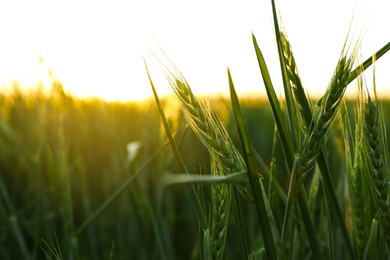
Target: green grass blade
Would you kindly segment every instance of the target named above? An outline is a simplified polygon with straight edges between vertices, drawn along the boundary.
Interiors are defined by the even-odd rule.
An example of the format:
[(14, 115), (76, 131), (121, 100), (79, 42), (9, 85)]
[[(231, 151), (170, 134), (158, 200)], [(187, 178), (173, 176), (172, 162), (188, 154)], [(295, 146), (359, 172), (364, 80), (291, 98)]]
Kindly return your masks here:
[[(174, 140), (167, 120), (156, 90), (150, 76), (146, 62), (145, 58), (144, 60), (147, 73), (153, 92), (160, 114), (167, 135), (176, 159), (179, 165), (180, 169), (183, 173), (188, 173), (183, 160), (178, 149)], [(201, 226), (205, 229), (208, 229), (208, 223), (207, 225), (206, 215), (205, 215), (198, 196), (197, 195), (196, 191), (194, 186), (190, 185), (188, 188), (189, 194), (193, 204), (196, 214), (200, 221)]]
[(290, 218), (292, 213), (291, 212), (291, 208), (292, 206), (291, 201), (295, 201), (297, 199), (305, 229), (308, 236), (311, 249), (315, 259), (322, 259), (322, 256), (317, 236), (316, 236), (313, 224), (311, 218), (306, 197), (306, 193), (304, 188), (302, 185), (297, 194), (295, 194), (294, 189), (296, 185), (297, 180), (296, 173), (299, 168), (299, 157), (294, 158), (294, 164), (291, 176), (291, 181), (289, 187), (285, 216), (284, 216), (282, 232), (282, 241), (284, 244), (288, 241), (285, 241), (287, 229), (287, 222)]
[(296, 178), (296, 169), (298, 165), (297, 164), (299, 160), (299, 156), (294, 159), (294, 165), (292, 171), (292, 173), (290, 179), (290, 183), (288, 192), (286, 200), (286, 204), (284, 217), (283, 220), (282, 233), (281, 238), (283, 243), (286, 243), (287, 222), (290, 218), (291, 216), (292, 202), (295, 201), (295, 198), (292, 198), (292, 190), (294, 186), (295, 188)]
[(20, 225), (18, 220), (16, 216), (15, 215), (11, 215), (8, 217), (10, 226), (12, 230), (16, 237), (25, 259), (30, 259), (30, 254)]
[(242, 214), (240, 204), (239, 197), (236, 188), (233, 187), (232, 191), (232, 204), (233, 210), (236, 226), (239, 242), (242, 259), (248, 259), (248, 255), (247, 251), (248, 245), (247, 247), (246, 237), (244, 229)]
[(286, 127), (286, 122), (282, 113), (281, 108), (274, 89), (268, 70), (268, 69), (261, 51), (257, 43), (256, 37), (252, 33), (252, 37), (257, 58), (267, 94), (278, 130), (278, 132), (284, 152), (286, 161), (290, 169), (292, 169), (294, 155), (292, 142), (290, 140), (292, 139), (289, 134)]
[(306, 193), (302, 185), (301, 187), (298, 196), (299, 196), (298, 200), (298, 204), (300, 209), (302, 218), (308, 238), (312, 252), (314, 257), (313, 259), (322, 259), (322, 255), (319, 244), (318, 239), (315, 233), (314, 227), (310, 217), (310, 213), (308, 207), (307, 199), (306, 197)]
[(207, 229), (203, 231), (204, 236), (203, 237), (203, 259), (208, 260), (212, 260), (212, 247), (211, 238), (209, 230), (207, 230)]
[(248, 170), (248, 175), (252, 190), (254, 198), (254, 202), (261, 230), (265, 248), (268, 259), (277, 259), (275, 244), (273, 236), (268, 218), (265, 203), (265, 199), (261, 190), (259, 183), (259, 177), (257, 174), (257, 168), (255, 160), (247, 131), (242, 115), (241, 110), (237, 96), (235, 90), (229, 69), (228, 70), (229, 85), (233, 110), (241, 142), (243, 147), (244, 153), (244, 157)]
[(286, 65), (281, 37), (275, 5), (275, 1), (271, 0), (272, 6), (273, 17), (275, 33), (276, 38), (279, 57), (279, 61), (282, 75), (284, 89), (287, 106), (288, 115), (289, 115), (290, 128), (292, 133), (290, 134), (292, 138), (293, 147), (297, 148), (297, 143), (298, 131), (297, 133), (298, 125), (298, 120), (293, 98)]
[(280, 235), (271, 207), (268, 198), (267, 200), (267, 195), (262, 182), (260, 182), (261, 191), (262, 191), (266, 208), (267, 210), (268, 219), (271, 227), (271, 229), (275, 243), (276, 251), (278, 260), (279, 259), (286, 259), (285, 252), (284, 254), (284, 249)]
[(115, 260), (116, 259), (115, 254), (115, 244), (113, 240), (112, 245), (112, 246), (110, 254), (110, 260)]
[[(333, 210), (333, 214), (335, 214), (343, 235), (344, 241), (346, 244), (350, 259), (355, 259), (355, 255), (351, 240), (349, 234), (340, 205), (338, 201), (336, 192), (332, 181), (328, 164), (325, 155), (322, 150), (317, 158), (317, 164), (320, 170), (322, 179), (324, 183), (324, 185), (327, 190), (329, 198), (331, 203), (331, 207)], [(332, 212), (329, 213), (332, 214)]]
[[(268, 175), (270, 179), (275, 177), (272, 177), (271, 174), (271, 169), (268, 169), (268, 168), (263, 161), (258, 153), (255, 149), (253, 149), (255, 158), (259, 164), (259, 170), (261, 170), (267, 174), (263, 176), (265, 180), (267, 176)], [(275, 180), (273, 180), (272, 183), (272, 187), (284, 204), (286, 204), (287, 197), (285, 192), (278, 182)]]
[[(273, 210), (274, 218), (279, 230), (283, 223), (283, 205), (286, 205), (287, 201), (287, 197), (285, 191), (281, 187), (278, 180), (276, 173), (277, 164), (276, 153), (277, 142), (278, 140), (277, 127), (274, 123), (274, 129), (272, 147), (270, 167), (268, 177), (269, 175), (269, 180), (264, 179), (264, 183), (268, 182), (268, 188), (267, 195), (268, 201), (271, 206)], [(258, 156), (257, 152), (255, 152), (255, 156)], [(284, 240), (279, 239), (282, 241)]]
[[(277, 135), (277, 127), (275, 124), (274, 128), (274, 132), (272, 146), (271, 159), (269, 173), (269, 186), (267, 194), (269, 199), (270, 200), (271, 200), (273, 188), (273, 184), (274, 182), (278, 183), (275, 179), (276, 160), (276, 153)], [(257, 156), (257, 153), (254, 155)]]
[(362, 259), (365, 260), (370, 260), (389, 259), (387, 252), (388, 251), (385, 245), (385, 243), (382, 230), (381, 230), (379, 221), (378, 221), (374, 219), (372, 222), (371, 228), (367, 243)]
[(373, 62), (377, 60), (381, 57), (388, 51), (390, 50), (390, 42), (389, 42), (373, 55), (361, 64), (353, 71), (352, 71), (348, 81), (348, 84), (354, 80), (358, 76), (370, 66), (374, 63)]
[(56, 244), (51, 243), (51, 245), (50, 245), (43, 239), (42, 239), (47, 248), (48, 248), (49, 252), (47, 252), (42, 246), (41, 249), (44, 253), (47, 260), (51, 260), (52, 259), (51, 255), (53, 255), (54, 259), (57, 260), (62, 260), (64, 259), (62, 255), (61, 249), (60, 249), (57, 237), (56, 232), (54, 232), (54, 236)]
[[(328, 247), (329, 255), (331, 259), (337, 259), (336, 257), (337, 249), (340, 245), (335, 241), (337, 240), (336, 236), (337, 230), (336, 223), (334, 214), (328, 214), (327, 221), (328, 241)], [(331, 213), (331, 211), (330, 198), (327, 191), (325, 188), (325, 192), (324, 201), (326, 211)]]
[(259, 248), (255, 250), (249, 255), (249, 259), (253, 260), (258, 259), (262, 259), (261, 255), (262, 256), (264, 254), (265, 250), (262, 246), (261, 248)]
[(165, 174), (162, 178), (162, 184), (168, 185), (179, 184), (201, 184), (206, 185), (220, 183), (231, 183), (235, 184), (246, 183), (248, 182), (247, 172), (237, 172), (239, 173), (234, 173), (226, 175), (222, 175), (214, 176), (208, 175), (186, 174)]

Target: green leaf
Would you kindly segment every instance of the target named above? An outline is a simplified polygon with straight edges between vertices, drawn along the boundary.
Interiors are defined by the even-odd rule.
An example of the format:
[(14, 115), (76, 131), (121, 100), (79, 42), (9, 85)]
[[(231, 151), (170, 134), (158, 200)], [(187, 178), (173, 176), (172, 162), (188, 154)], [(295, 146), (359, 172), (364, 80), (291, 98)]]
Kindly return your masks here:
[(269, 201), (268, 201), (266, 193), (263, 185), (261, 181), (260, 180), (260, 184), (261, 190), (263, 194), (265, 204), (268, 217), (268, 220), (270, 224), (275, 243), (276, 251), (278, 259), (286, 259), (285, 252), (284, 254), (284, 249), (280, 235), (275, 219), (273, 215)]
[(266, 210), (265, 199), (261, 190), (259, 183), (260, 180), (257, 174), (257, 168), (254, 155), (252, 150), (252, 146), (250, 142), (249, 137), (243, 118), (237, 95), (235, 90), (229, 69), (228, 70), (229, 85), (233, 110), (238, 130), (244, 153), (244, 159), (248, 170), (247, 172), (251, 186), (254, 198), (254, 202), (262, 234), (264, 245), (268, 259), (277, 259), (275, 244), (270, 224), (268, 220), (267, 212)]
[(115, 260), (116, 259), (115, 254), (115, 244), (113, 240), (112, 245), (110, 256), (110, 260)]
[(378, 221), (374, 219), (371, 226), (371, 230), (370, 233), (364, 253), (362, 259), (365, 260), (375, 260), (388, 259), (387, 249), (386, 244), (383, 237), (383, 233), (381, 229)]
[(289, 117), (290, 127), (292, 133), (290, 134), (292, 138), (291, 139), (295, 149), (297, 149), (297, 143), (298, 131), (297, 133), (298, 125), (298, 120), (295, 104), (293, 99), (292, 92), (287, 71), (284, 55), (283, 47), (280, 32), (276, 11), (275, 4), (274, 0), (272, 0), (272, 8), (274, 24), (276, 38), (278, 51), (281, 70), (282, 76), (285, 95), (287, 105), (287, 109)]
[(302, 185), (298, 194), (300, 196), (298, 199), (298, 204), (301, 212), (302, 220), (303, 221), (310, 245), (313, 255), (314, 259), (323, 259), (319, 244), (318, 239), (315, 233), (314, 227), (310, 217), (310, 212), (309, 212), (305, 189), (304, 189)]
[(232, 191), (232, 204), (233, 210), (236, 226), (240, 247), (242, 258), (243, 260), (248, 259), (247, 246), (246, 238), (245, 233), (243, 222), (242, 214), (241, 210), (240, 203), (237, 191), (235, 187), (233, 187)]
[(294, 160), (294, 165), (292, 169), (292, 173), (290, 177), (290, 183), (286, 201), (285, 213), (284, 216), (282, 230), (282, 240), (285, 245), (286, 242), (287, 222), (291, 217), (292, 213), (291, 212), (292, 208), (292, 204), (296, 199), (297, 198), (293, 198), (292, 190), (296, 185), (297, 178), (296, 177), (296, 169), (298, 166), (299, 157), (297, 155)]
[(226, 175), (212, 176), (205, 175), (189, 174), (165, 174), (162, 178), (162, 184), (168, 185), (179, 184), (201, 184), (206, 185), (218, 183), (247, 183), (248, 181), (247, 172), (237, 172), (239, 173), (234, 173)]
[(390, 41), (373, 55), (361, 64), (353, 71), (351, 73), (348, 81), (348, 85), (351, 82), (364, 71), (370, 66), (374, 63), (373, 62), (377, 60), (381, 57), (388, 51), (390, 50)]
[(252, 34), (252, 38), (260, 69), (266, 90), (268, 98), (274, 117), (274, 119), (278, 129), (278, 132), (281, 142), (285, 156), (286, 162), (290, 169), (292, 169), (294, 154), (293, 146), (291, 141), (292, 139), (287, 129), (287, 125), (278, 100), (270, 77), (267, 66), (261, 51), (257, 43), (256, 37)]
[(204, 230), (203, 233), (203, 256), (205, 260), (212, 260), (212, 246), (211, 239), (210, 235), (209, 230)]

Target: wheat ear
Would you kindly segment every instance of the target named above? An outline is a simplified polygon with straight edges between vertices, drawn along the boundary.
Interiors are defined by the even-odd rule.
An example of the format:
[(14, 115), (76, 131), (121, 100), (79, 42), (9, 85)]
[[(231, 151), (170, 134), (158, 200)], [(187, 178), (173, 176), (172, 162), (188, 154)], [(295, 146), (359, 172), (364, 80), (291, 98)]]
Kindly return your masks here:
[(353, 220), (354, 229), (355, 237), (356, 244), (359, 256), (362, 256), (367, 243), (368, 231), (366, 223), (366, 219), (365, 204), (364, 198), (365, 194), (362, 181), (363, 181), (363, 171), (360, 164), (361, 156), (360, 151), (356, 150), (353, 168), (349, 183), (350, 197), (352, 202)]
[[(213, 259), (222, 259), (224, 251), (227, 231), (228, 225), (228, 221), (231, 203), (231, 196), (230, 185), (217, 183), (212, 186), (212, 224), (211, 228), (212, 250)], [(211, 156), (211, 170), (214, 175), (223, 175), (223, 167), (220, 161), (218, 160), (216, 155), (212, 151)]]
[[(367, 218), (366, 205), (367, 192), (363, 184), (363, 179), (366, 174), (365, 170), (361, 163), (363, 159), (363, 140), (362, 136), (363, 130), (363, 108), (362, 95), (359, 95), (359, 99), (357, 103), (356, 114), (356, 125), (355, 132), (354, 147), (349, 148), (348, 135), (345, 139), (346, 155), (347, 164), (348, 184), (352, 209), (354, 238), (359, 259), (362, 257), (367, 244), (367, 240), (369, 231), (367, 224), (372, 222)], [(362, 88), (362, 80), (358, 81), (360, 91)], [(353, 149), (354, 155), (349, 151)], [(350, 125), (348, 120), (346, 125)]]
[(246, 171), (245, 163), (241, 155), (236, 148), (227, 132), (226, 128), (217, 115), (211, 112), (209, 105), (205, 102), (202, 101), (193, 93), (191, 88), (188, 83), (178, 69), (172, 64), (170, 64), (173, 69), (170, 70), (166, 73), (167, 79), (177, 99), (181, 106), (181, 109), (187, 121), (198, 137), (211, 153), (213, 153), (222, 164), (224, 170), (224, 174)]
[(390, 211), (388, 198), (389, 194), (389, 190), (387, 160), (387, 154), (385, 148), (385, 131), (381, 115), (376, 98), (373, 101), (367, 93), (367, 98), (364, 109), (364, 141), (365, 147), (364, 151), (366, 156), (365, 161), (370, 175), (374, 190), (374, 195), (379, 215), (379, 221), (383, 228), (387, 242), (390, 243)]
[(189, 85), (183, 77), (179, 74), (178, 78), (170, 79), (170, 84), (179, 102), (180, 102), (183, 113), (187, 121), (193, 130), (209, 151), (213, 151), (225, 167), (228, 173), (246, 170), (243, 160), (230, 139), (222, 123), (216, 115), (212, 113), (207, 103), (199, 101), (192, 91)]
[[(176, 98), (180, 104), (183, 113), (187, 121), (198, 137), (210, 152), (212, 171), (214, 175), (225, 175), (230, 173), (246, 171), (246, 167), (243, 159), (231, 140), (227, 132), (225, 127), (216, 114), (212, 113), (207, 103), (199, 100), (197, 96), (193, 93), (188, 83), (180, 72), (172, 62), (168, 59), (170, 70), (167, 66), (163, 65), (166, 70), (166, 77)], [(221, 183), (212, 185), (212, 224), (211, 231), (212, 251), (214, 259), (222, 259), (224, 251), (231, 200), (231, 196), (230, 185)], [(238, 188), (248, 201), (253, 202), (253, 197), (247, 187), (238, 186)]]
[(299, 75), (298, 70), (292, 50), (291, 44), (288, 40), (287, 35), (285, 31), (281, 31), (281, 38), (283, 46), (283, 53), (290, 85), (292, 89), (293, 97), (295, 104), (297, 108), (299, 121), (300, 122), (300, 126), (304, 133), (308, 133), (308, 127), (311, 122), (311, 109), (306, 97), (305, 91), (304, 91), (301, 79)]
[(365, 99), (363, 83), (363, 78), (362, 76), (358, 79), (359, 93), (356, 112), (357, 116), (356, 115), (355, 142), (353, 172), (349, 179), (350, 179), (350, 190), (353, 212), (354, 230), (358, 256), (362, 257), (367, 244), (367, 239), (369, 235), (369, 227), (366, 223), (371, 223), (371, 219), (367, 217), (367, 206), (366, 204), (369, 200), (370, 196), (368, 190), (364, 187), (363, 183), (368, 176), (367, 169), (363, 166), (361, 162), (364, 161), (364, 139), (363, 135), (364, 131), (364, 115)]
[[(175, 78), (175, 85), (171, 85), (181, 105), (184, 115), (194, 131), (202, 141), (208, 149), (211, 157), (212, 171), (214, 175), (222, 175), (237, 171), (243, 170), (243, 164), (240, 163), (240, 158), (233, 145), (217, 117), (211, 113), (209, 108), (205, 103), (201, 103), (198, 99), (192, 92), (188, 84), (184, 78), (179, 79)], [(222, 259), (224, 250), (228, 224), (228, 219), (231, 201), (230, 186), (226, 184), (214, 184), (212, 187), (212, 215), (211, 238), (213, 259)]]
[(344, 95), (352, 69), (353, 64), (356, 56), (356, 47), (349, 59), (344, 53), (340, 58), (333, 76), (324, 95), (322, 97), (317, 103), (314, 113), (314, 122), (309, 133), (306, 138), (302, 149), (298, 167), (298, 180), (296, 184), (296, 190), (298, 190), (303, 182), (307, 173), (312, 169), (315, 160), (325, 142), (329, 128), (330, 128), (339, 109), (341, 101)]

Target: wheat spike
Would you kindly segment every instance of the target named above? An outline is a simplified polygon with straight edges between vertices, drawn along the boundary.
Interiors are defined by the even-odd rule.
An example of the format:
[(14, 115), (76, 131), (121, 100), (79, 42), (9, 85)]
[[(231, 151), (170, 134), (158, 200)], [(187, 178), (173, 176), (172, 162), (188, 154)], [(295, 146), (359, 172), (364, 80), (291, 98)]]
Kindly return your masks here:
[(223, 124), (215, 114), (212, 114), (211, 110), (207, 104), (200, 102), (196, 96), (193, 93), (187, 82), (183, 78), (182, 81), (175, 79), (175, 85), (172, 86), (181, 105), (182, 109), (187, 121), (203, 143), (207, 147), (209, 151), (213, 151), (218, 158), (226, 168), (226, 173), (236, 172), (245, 170), (245, 166), (243, 160), (230, 139)]
[[(172, 62), (168, 59), (170, 70), (167, 66), (163, 65), (166, 70), (166, 77), (176, 98), (180, 104), (183, 113), (187, 121), (198, 137), (210, 152), (211, 160), (211, 171), (216, 175), (224, 175), (232, 173), (245, 171), (246, 167), (243, 159), (230, 138), (225, 127), (216, 114), (212, 113), (210, 108), (206, 102), (202, 102), (192, 91), (188, 83), (180, 72)], [(231, 200), (230, 184), (214, 184), (212, 187), (212, 194), (211, 239), (213, 247), (212, 251), (214, 259), (222, 259), (224, 251)], [(238, 189), (249, 202), (253, 203), (253, 197), (247, 186), (237, 185)]]
[[(350, 196), (352, 204), (354, 232), (355, 234), (355, 241), (359, 258), (363, 256), (369, 234), (369, 226), (366, 224), (372, 221), (367, 217), (366, 206), (365, 204), (370, 196), (365, 188), (363, 184), (363, 178), (368, 175), (365, 168), (361, 163), (364, 159), (363, 148), (364, 144), (363, 139), (364, 104), (363, 83), (362, 77), (358, 78), (359, 93), (356, 111), (356, 123), (355, 134), (353, 166), (348, 175)], [(347, 156), (347, 161), (352, 155)]]
[[(184, 78), (179, 79), (175, 78), (175, 85), (171, 85), (178, 98), (187, 121), (198, 136), (208, 149), (211, 156), (212, 172), (216, 175), (221, 175), (244, 170), (245, 166), (240, 155), (236, 150), (218, 117), (210, 112), (210, 108), (204, 103), (201, 103), (198, 99), (192, 92), (188, 84)], [(231, 201), (230, 185), (224, 184), (216, 184), (212, 186), (212, 218), (211, 235), (213, 259), (222, 259), (224, 250), (228, 224), (228, 219)]]
[(387, 154), (384, 147), (386, 142), (385, 141), (384, 127), (382, 121), (381, 115), (378, 106), (377, 101), (372, 100), (368, 93), (366, 102), (365, 100), (364, 115), (364, 129), (365, 159), (366, 165), (370, 174), (372, 183), (374, 187), (374, 195), (380, 217), (379, 220), (383, 228), (388, 244), (390, 241), (390, 230), (389, 232), (390, 224), (390, 212), (388, 198), (389, 192), (389, 188), (387, 168)]
[(356, 47), (349, 59), (344, 53), (340, 58), (333, 76), (324, 95), (322, 97), (317, 103), (314, 113), (313, 120), (314, 123), (304, 142), (299, 162), (298, 171), (298, 180), (296, 186), (296, 190), (298, 190), (303, 182), (307, 173), (313, 168), (313, 165), (316, 158), (324, 144), (327, 136), (328, 131), (332, 124), (340, 106), (341, 101), (345, 92), (352, 69), (353, 64), (356, 56)]
[(363, 181), (364, 169), (360, 163), (362, 160), (362, 148), (361, 133), (362, 129), (358, 121), (358, 124), (355, 135), (355, 155), (352, 173), (348, 175), (349, 179), (349, 187), (352, 204), (354, 230), (358, 255), (361, 256), (363, 255), (367, 242), (368, 232), (368, 227), (366, 223), (370, 223), (370, 221), (367, 222), (367, 215), (365, 203), (366, 194), (363, 185)]
[[(213, 259), (222, 259), (224, 251), (227, 231), (228, 225), (228, 220), (231, 202), (230, 185), (224, 184), (214, 184), (212, 187), (212, 224), (211, 229), (212, 249)], [(217, 156), (211, 153), (211, 165), (212, 171), (214, 175), (223, 175), (223, 167), (220, 161), (215, 157)]]
[(304, 91), (301, 79), (299, 75), (298, 70), (292, 50), (290, 42), (288, 41), (287, 34), (282, 29), (281, 34), (281, 38), (283, 45), (283, 52), (288, 76), (290, 85), (292, 89), (293, 96), (298, 113), (299, 123), (300, 121), (300, 126), (304, 133), (308, 133), (308, 127), (311, 123), (311, 111), (308, 101), (307, 103), (306, 95)]
[[(224, 174), (246, 171), (245, 163), (241, 155), (238, 151), (230, 138), (224, 125), (216, 114), (212, 113), (208, 105), (204, 102), (199, 101), (192, 91), (189, 85), (182, 75), (177, 71), (177, 76), (172, 79), (168, 79), (175, 94), (181, 105), (181, 108), (186, 119), (190, 126), (210, 152), (214, 154), (223, 165)], [(245, 186), (241, 185), (236, 185), (236, 186), (243, 196), (252, 204), (254, 200), (250, 190), (249, 183)]]

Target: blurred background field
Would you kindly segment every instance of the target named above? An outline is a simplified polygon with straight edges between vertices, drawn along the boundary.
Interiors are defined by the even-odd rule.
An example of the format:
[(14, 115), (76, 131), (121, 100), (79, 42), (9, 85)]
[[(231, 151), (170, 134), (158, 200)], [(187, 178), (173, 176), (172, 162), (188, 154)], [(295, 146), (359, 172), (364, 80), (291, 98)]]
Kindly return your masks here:
[[(178, 168), (168, 145), (98, 217), (76, 236), (74, 232), (129, 178), (163, 145), (166, 139), (156, 105), (153, 100), (141, 102), (110, 102), (99, 99), (80, 99), (64, 92), (62, 84), (55, 79), (49, 92), (38, 87), (27, 93), (16, 87), (9, 93), (0, 95), (0, 259), (44, 259), (45, 252), (54, 259), (54, 255), (51, 250), (60, 250), (63, 259), (110, 259), (110, 253), (115, 252), (115, 259), (199, 259), (198, 223), (185, 186), (166, 186), (162, 184), (162, 176), (167, 173), (178, 173)], [(268, 102), (261, 99), (242, 99), (243, 110), (250, 136), (255, 148), (266, 164), (270, 166), (274, 127), (273, 117)], [(185, 130), (185, 122), (174, 100), (164, 100), (163, 104), (173, 131), (177, 133), (180, 150), (190, 173), (209, 174), (209, 154), (190, 129)], [(343, 144), (341, 131), (335, 131), (335, 138), (331, 138), (328, 144), (337, 148), (330, 156), (333, 178), (339, 196), (343, 198), (345, 171)], [(236, 144), (240, 147), (228, 101), (216, 97), (209, 100), (212, 110), (218, 113)], [(244, 217), (248, 236), (248, 242), (254, 249), (261, 238), (255, 214), (248, 208)], [(227, 236), (226, 259), (236, 259), (240, 257), (239, 247), (235, 243), (235, 228), (230, 228)], [(389, 101), (383, 100), (383, 107), (387, 129), (390, 129)], [(282, 187), (287, 184), (286, 172), (279, 166), (276, 175)], [(276, 162), (283, 166), (282, 150), (277, 148)], [(352, 111), (354, 104), (351, 100), (347, 105)], [(344, 211), (348, 213), (348, 205), (344, 205)], [(321, 215), (321, 203), (317, 214)], [(336, 122), (334, 129), (340, 127)]]

